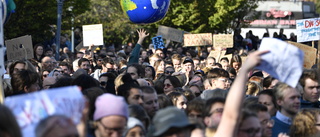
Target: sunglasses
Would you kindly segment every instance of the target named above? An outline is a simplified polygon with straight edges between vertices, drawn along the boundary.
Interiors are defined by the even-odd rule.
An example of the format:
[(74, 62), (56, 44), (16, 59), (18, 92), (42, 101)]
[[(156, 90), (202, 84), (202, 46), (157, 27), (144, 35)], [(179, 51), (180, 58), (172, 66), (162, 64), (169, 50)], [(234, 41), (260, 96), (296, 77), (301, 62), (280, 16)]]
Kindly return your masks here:
[(165, 71), (166, 74), (172, 74), (176, 71)]

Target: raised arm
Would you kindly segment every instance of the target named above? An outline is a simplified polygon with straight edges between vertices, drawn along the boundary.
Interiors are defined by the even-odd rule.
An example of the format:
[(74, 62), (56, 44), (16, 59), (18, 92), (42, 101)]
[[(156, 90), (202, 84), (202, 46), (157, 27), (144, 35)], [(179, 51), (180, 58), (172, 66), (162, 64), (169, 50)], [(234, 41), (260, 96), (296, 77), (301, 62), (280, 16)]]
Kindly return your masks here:
[(139, 62), (140, 50), (142, 44), (144, 40), (148, 35), (149, 37), (149, 33), (148, 33), (143, 29), (139, 29), (138, 31), (137, 29), (138, 36), (139, 34), (139, 39), (137, 43), (132, 51), (132, 52), (129, 59), (128, 64), (129, 65), (134, 63), (138, 63)]
[(255, 51), (249, 55), (246, 61), (241, 68), (239, 73), (231, 87), (227, 97), (225, 107), (220, 124), (215, 135), (215, 137), (234, 137), (236, 133), (238, 123), (238, 119), (240, 115), (241, 107), (244, 99), (245, 93), (245, 85), (248, 79), (248, 77), (247, 73), (253, 68), (259, 64), (261, 60), (261, 55), (266, 53), (269, 51)]

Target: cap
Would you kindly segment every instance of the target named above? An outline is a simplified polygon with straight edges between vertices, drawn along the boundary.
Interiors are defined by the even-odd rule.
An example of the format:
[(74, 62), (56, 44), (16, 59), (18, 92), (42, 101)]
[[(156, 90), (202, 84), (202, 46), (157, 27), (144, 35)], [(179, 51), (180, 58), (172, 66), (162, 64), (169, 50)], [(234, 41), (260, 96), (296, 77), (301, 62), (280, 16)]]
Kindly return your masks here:
[(127, 126), (126, 130), (125, 130), (123, 135), (126, 136), (131, 129), (135, 127), (140, 126), (144, 133), (145, 133), (145, 129), (144, 126), (141, 121), (134, 117), (129, 117), (127, 124)]
[(115, 115), (122, 116), (126, 118), (127, 120), (128, 116), (128, 106), (126, 102), (123, 97), (114, 95), (109, 93), (107, 93), (100, 95), (96, 100), (95, 105), (96, 109), (94, 113), (94, 120), (98, 120), (104, 117)]
[(155, 127), (155, 131), (153, 134), (153, 136), (159, 136), (163, 134), (171, 128), (175, 127), (176, 128), (182, 128), (190, 126), (194, 126), (194, 125), (190, 123), (187, 116), (184, 111), (181, 110), (175, 107), (168, 107), (158, 111), (153, 119), (153, 123)]
[(192, 63), (193, 65), (193, 60), (190, 58), (185, 58), (183, 62), (183, 64), (188, 63)]

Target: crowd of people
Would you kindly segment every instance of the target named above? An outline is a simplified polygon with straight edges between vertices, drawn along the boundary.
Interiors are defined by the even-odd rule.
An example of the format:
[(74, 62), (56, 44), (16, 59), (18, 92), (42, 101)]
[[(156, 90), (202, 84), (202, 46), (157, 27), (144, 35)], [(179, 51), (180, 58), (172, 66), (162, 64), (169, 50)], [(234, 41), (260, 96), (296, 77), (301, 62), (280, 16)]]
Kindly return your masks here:
[[(235, 31), (235, 47), (232, 51), (232, 59), (220, 55), (216, 58), (208, 55), (211, 50), (223, 51), (225, 49), (214, 49), (210, 46), (198, 51), (179, 46), (166, 45), (165, 49), (144, 49), (142, 45), (144, 41), (149, 35), (144, 29), (138, 29), (137, 33), (139, 37), (136, 45), (125, 45), (122, 50), (116, 52), (114, 47), (95, 49), (91, 46), (87, 48), (82, 48), (73, 55), (68, 47), (63, 48), (58, 60), (54, 59), (55, 49), (48, 48), (40, 44), (34, 45), (34, 59), (24, 60), (18, 60), (6, 63), (7, 72), (4, 77), (4, 92), (6, 97), (33, 93), (42, 90), (75, 85), (80, 87), (82, 94), (88, 99), (88, 106), (83, 111), (82, 122), (77, 125), (72, 122), (72, 118), (60, 114), (49, 116), (39, 122), (34, 131), (37, 137), (121, 137), (214, 137), (309, 137), (320, 137), (320, 109), (319, 94), (320, 90), (318, 69), (304, 69), (297, 87), (292, 87), (276, 79), (264, 71), (255, 69), (261, 61), (261, 55), (268, 54), (269, 51), (247, 51), (258, 48), (255, 46), (246, 49), (236, 44), (247, 43), (248, 40), (240, 40)], [(18, 123), (11, 111), (4, 105), (0, 105), (0, 137), (21, 137), (22, 133)], [(242, 61), (242, 56), (247, 56), (246, 60)], [(246, 38), (250, 39), (249, 33)]]

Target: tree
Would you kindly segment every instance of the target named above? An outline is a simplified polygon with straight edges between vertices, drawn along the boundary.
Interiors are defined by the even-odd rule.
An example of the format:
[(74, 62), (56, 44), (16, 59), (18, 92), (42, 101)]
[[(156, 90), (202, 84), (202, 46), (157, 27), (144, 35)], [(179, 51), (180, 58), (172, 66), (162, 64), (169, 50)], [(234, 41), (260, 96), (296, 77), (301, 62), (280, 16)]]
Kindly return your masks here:
[[(10, 39), (25, 35), (32, 35), (33, 43), (41, 43), (48, 40), (52, 39), (55, 31), (53, 27), (57, 22), (57, 1), (55, 0), (15, 0), (16, 6), (15, 13), (13, 13), (8, 21), (4, 26), (4, 31), (5, 39)], [(71, 15), (67, 14), (67, 10), (69, 6), (74, 6), (73, 14), (77, 15), (82, 13), (87, 10), (90, 4), (90, 0), (68, 0), (64, 2), (64, 7), (62, 19), (63, 21), (70, 20)], [(68, 26), (66, 24), (62, 24), (62, 27)]]

